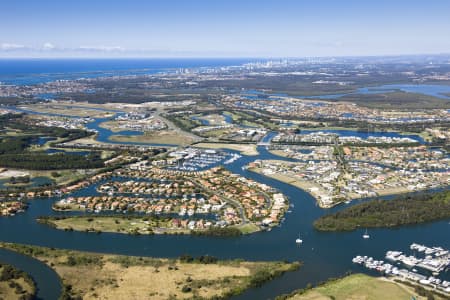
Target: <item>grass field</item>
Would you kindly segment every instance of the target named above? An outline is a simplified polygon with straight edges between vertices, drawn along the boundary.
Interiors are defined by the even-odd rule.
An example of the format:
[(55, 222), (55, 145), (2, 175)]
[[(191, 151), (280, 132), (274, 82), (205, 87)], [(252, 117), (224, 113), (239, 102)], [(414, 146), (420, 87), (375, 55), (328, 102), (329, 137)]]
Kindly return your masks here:
[(417, 299), (426, 299), (415, 294), (413, 289), (404, 285), (403, 285), (389, 281), (383, 278), (377, 278), (362, 274), (355, 274), (343, 278), (309, 290), (302, 294), (298, 294), (291, 297), (288, 299), (295, 300), (326, 300), (333, 299), (337, 300), (352, 299), (377, 300), (381, 299), (398, 300), (409, 300), (413, 296)]
[(176, 229), (170, 228), (169, 219), (160, 218), (158, 221), (154, 218), (144, 217), (134, 217), (124, 218), (121, 216), (116, 217), (98, 216), (87, 216), (85, 217), (70, 217), (63, 219), (55, 219), (45, 220), (45, 222), (56, 226), (55, 228), (62, 230), (87, 231), (98, 232), (108, 232), (130, 234), (161, 234), (165, 233), (169, 234), (184, 233), (189, 233), (189, 229)]
[(62, 279), (65, 286), (71, 286), (70, 296), (79, 296), (84, 299), (184, 299), (221, 297), (239, 293), (250, 287), (255, 286), (280, 275), (285, 272), (298, 269), (300, 263), (270, 262), (248, 262), (236, 260), (230, 261), (218, 261), (213, 258), (206, 260), (197, 259), (191, 260), (153, 258), (91, 253), (77, 251), (2, 243), (0, 246), (34, 257), (46, 263), (55, 270)]
[(109, 117), (113, 115), (113, 113), (97, 110), (87, 107), (72, 107), (64, 105), (55, 104), (47, 105), (37, 104), (35, 105), (30, 105), (26, 106), (27, 109), (38, 112), (54, 114), (58, 114), (71, 116), (84, 117), (100, 118)]
[[(190, 234), (190, 230), (185, 228), (172, 228), (168, 218), (140, 217), (106, 216), (78, 216), (74, 217), (69, 217), (61, 219), (38, 219), (41, 223), (50, 225), (60, 230), (69, 230), (91, 232), (107, 232), (127, 234)], [(254, 224), (248, 223), (250, 224), (237, 225), (236, 228), (240, 230), (244, 234), (248, 234), (260, 231), (260, 228)]]
[[(20, 274), (15, 272), (10, 272), (9, 276), (13, 277), (7, 280), (0, 280), (0, 299), (6, 299), (10, 300), (19, 299), (26, 294), (30, 295), (35, 295), (36, 291), (36, 288), (32, 282), (27, 281), (23, 275), (24, 273)], [(6, 266), (0, 263), (0, 274), (3, 274)], [(18, 269), (13, 269), (16, 271)]]
[(114, 135), (110, 137), (110, 141), (121, 142), (134, 142), (162, 144), (179, 145), (189, 145), (194, 141), (191, 137), (182, 134), (176, 131), (157, 131), (159, 132), (145, 133), (144, 135), (136, 136), (132, 136)]

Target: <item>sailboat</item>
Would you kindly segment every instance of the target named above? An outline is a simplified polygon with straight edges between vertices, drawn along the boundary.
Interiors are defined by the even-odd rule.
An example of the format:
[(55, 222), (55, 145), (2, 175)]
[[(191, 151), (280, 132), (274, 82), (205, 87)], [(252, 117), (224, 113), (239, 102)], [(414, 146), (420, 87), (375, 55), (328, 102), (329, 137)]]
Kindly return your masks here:
[(362, 237), (365, 239), (369, 239), (370, 237), (369, 233), (368, 235), (367, 228), (366, 230)]
[(301, 238), (300, 240), (300, 235), (299, 238), (298, 238), (295, 240), (296, 244), (301, 244), (303, 242)]

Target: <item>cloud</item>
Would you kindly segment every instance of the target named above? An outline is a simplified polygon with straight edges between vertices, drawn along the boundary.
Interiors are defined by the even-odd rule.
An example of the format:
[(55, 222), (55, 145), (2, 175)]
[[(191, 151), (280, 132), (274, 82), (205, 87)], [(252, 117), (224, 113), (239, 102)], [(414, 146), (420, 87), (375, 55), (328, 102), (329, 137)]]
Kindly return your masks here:
[(100, 45), (102, 46), (81, 46), (77, 49), (84, 51), (91, 51), (98, 52), (96, 51), (103, 52), (109, 52), (120, 51), (124, 51), (125, 49), (119, 46), (106, 46)]
[(17, 50), (26, 49), (27, 47), (23, 45), (11, 43), (4, 43), (0, 44), (0, 50), (8, 51), (12, 51)]
[(37, 46), (33, 45), (33, 46), (17, 44), (13, 43), (4, 43), (0, 44), (0, 53), (4, 53), (13, 54), (15, 53), (20, 54), (40, 54), (47, 53), (48, 55), (53, 54), (79, 54), (83, 55), (91, 53), (123, 53), (127, 50), (119, 46), (95, 45), (89, 46), (67, 47), (61, 47), (57, 46), (50, 42), (46, 42)]
[(45, 50), (52, 50), (56, 48), (52, 43), (47, 42), (45, 43), (44, 44), (42, 48)]

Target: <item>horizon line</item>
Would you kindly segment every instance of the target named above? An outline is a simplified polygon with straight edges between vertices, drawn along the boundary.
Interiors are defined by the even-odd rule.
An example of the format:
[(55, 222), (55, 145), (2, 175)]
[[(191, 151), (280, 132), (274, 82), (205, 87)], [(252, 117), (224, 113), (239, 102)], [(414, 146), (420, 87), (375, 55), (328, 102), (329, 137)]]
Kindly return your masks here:
[(426, 53), (384, 54), (362, 55), (330, 55), (308, 56), (224, 56), (154, 56), (57, 56), (53, 57), (45, 56), (0, 56), (0, 60), (17, 59), (92, 59), (262, 59), (266, 60), (275, 59), (299, 59), (322, 58), (362, 58), (385, 57), (392, 57), (437, 56), (450, 56), (450, 52), (443, 52), (439, 53)]

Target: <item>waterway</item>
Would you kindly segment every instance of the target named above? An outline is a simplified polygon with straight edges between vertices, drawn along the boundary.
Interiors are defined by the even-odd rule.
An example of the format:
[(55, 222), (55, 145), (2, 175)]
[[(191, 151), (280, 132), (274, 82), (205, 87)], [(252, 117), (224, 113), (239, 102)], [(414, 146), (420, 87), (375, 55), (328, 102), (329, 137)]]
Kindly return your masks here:
[(113, 76), (142, 75), (154, 74), (164, 72), (172, 72), (180, 69), (201, 68), (212, 68), (230, 66), (236, 66), (256, 60), (251, 58), (193, 58), (129, 59), (87, 59), (82, 58), (78, 59), (0, 59), (0, 82), (7, 84), (24, 85), (30, 85), (44, 83), (57, 80), (73, 80), (81, 78), (92, 78)]
[(355, 92), (342, 94), (321, 95), (315, 96), (311, 96), (301, 97), (299, 98), (322, 99), (324, 100), (329, 99), (337, 99), (347, 95), (362, 94), (375, 94), (390, 93), (398, 91), (426, 95), (448, 100), (450, 100), (450, 97), (445, 94), (450, 94), (450, 85), (438, 85), (416, 84), (390, 84), (388, 85), (384, 85), (372, 87), (368, 87), (358, 88)]
[[(197, 256), (208, 254), (224, 259), (240, 258), (248, 260), (276, 260), (303, 261), (303, 266), (297, 271), (288, 273), (264, 285), (260, 288), (251, 289), (235, 299), (266, 299), (304, 287), (309, 283), (317, 283), (331, 277), (339, 276), (350, 270), (360, 272), (365, 271), (352, 264), (351, 259), (357, 255), (368, 255), (382, 260), (387, 250), (398, 250), (409, 253), (409, 245), (414, 242), (432, 246), (440, 246), (450, 249), (449, 229), (450, 224), (447, 220), (414, 226), (408, 226), (396, 229), (376, 229), (370, 230), (371, 239), (362, 239), (363, 230), (343, 233), (326, 233), (315, 231), (311, 223), (325, 213), (341, 210), (343, 206), (325, 210), (318, 207), (314, 198), (303, 190), (264, 176), (241, 168), (256, 159), (285, 159), (269, 153), (264, 146), (258, 147), (259, 156), (243, 156), (225, 167), (233, 172), (269, 185), (283, 192), (289, 199), (293, 206), (281, 226), (273, 229), (269, 232), (262, 232), (235, 238), (225, 238), (159, 235), (151, 236), (137, 236), (109, 233), (96, 234), (80, 232), (67, 232), (58, 230), (36, 222), (36, 218), (40, 216), (64, 214), (65, 213), (51, 211), (51, 204), (59, 198), (40, 199), (32, 200), (26, 213), (7, 218), (0, 218), (0, 228), (7, 229), (0, 231), (0, 241), (98, 252), (161, 257), (175, 257), (185, 254)], [(76, 192), (73, 196), (84, 196), (96, 194), (94, 185)], [(301, 246), (295, 244), (295, 240), (300, 235), (304, 242)], [(91, 128), (97, 129), (101, 119), (92, 123)], [(53, 282), (56, 288), (59, 283), (49, 277), (47, 282)], [(107, 131), (98, 137), (107, 138)], [(450, 280), (447, 274), (441, 277)]]
[[(364, 87), (356, 89), (354, 92), (322, 95), (296, 96), (296, 98), (307, 99), (312, 99), (329, 100), (338, 99), (345, 96), (350, 95), (379, 94), (390, 93), (400, 91), (408, 93), (422, 94), (423, 95), (431, 96), (446, 100), (450, 100), (450, 85), (408, 84), (387, 84), (389, 85), (384, 85), (369, 87)], [(266, 93), (262, 91), (254, 90), (247, 90), (241, 93), (241, 95), (250, 100), (265, 100), (263, 99), (272, 100), (281, 99), (288, 96), (287, 94)]]
[(58, 276), (52, 269), (42, 262), (28, 256), (23, 255), (19, 253), (0, 248), (0, 262), (6, 263), (12, 265), (21, 270), (29, 274), (34, 280), (36, 287), (36, 300), (55, 300), (59, 298), (62, 286)]

